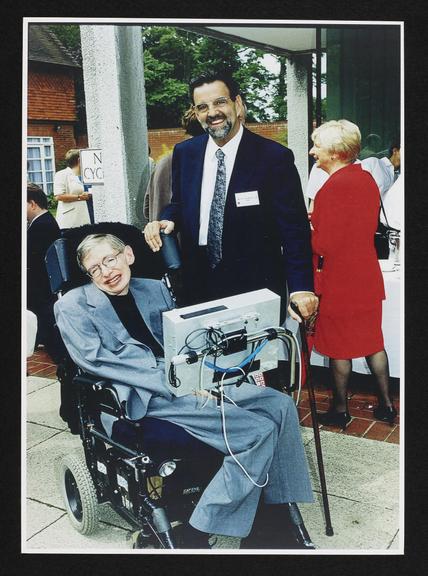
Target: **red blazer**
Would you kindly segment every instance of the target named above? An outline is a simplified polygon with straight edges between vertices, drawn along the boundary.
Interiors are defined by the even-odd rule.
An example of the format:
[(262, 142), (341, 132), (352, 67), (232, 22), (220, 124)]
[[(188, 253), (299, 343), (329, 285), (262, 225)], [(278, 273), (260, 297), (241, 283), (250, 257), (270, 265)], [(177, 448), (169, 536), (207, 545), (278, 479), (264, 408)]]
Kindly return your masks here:
[[(367, 310), (374, 307), (381, 300), (385, 298), (383, 278), (378, 262), (374, 244), (374, 236), (377, 228), (380, 203), (379, 190), (372, 176), (361, 168), (361, 164), (351, 164), (334, 173), (317, 193), (311, 220), (313, 227), (312, 240), (315, 286), (316, 293), (321, 296), (320, 309), (324, 314), (335, 315), (339, 313), (351, 314), (360, 310)], [(318, 258), (321, 254), (324, 257), (322, 271), (317, 273)]]

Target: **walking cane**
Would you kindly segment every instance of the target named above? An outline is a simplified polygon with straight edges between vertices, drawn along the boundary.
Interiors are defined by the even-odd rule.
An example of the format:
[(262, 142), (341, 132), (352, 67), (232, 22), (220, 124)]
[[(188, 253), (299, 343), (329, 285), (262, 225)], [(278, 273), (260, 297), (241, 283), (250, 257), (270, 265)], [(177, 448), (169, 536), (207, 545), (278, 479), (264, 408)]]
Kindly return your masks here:
[(334, 534), (330, 515), (325, 476), (320, 437), (316, 407), (315, 394), (311, 376), (310, 363), (306, 329), (305, 321), (302, 317), (298, 308), (292, 301), (291, 307), (301, 319), (299, 325), (303, 362), (305, 366), (306, 380), (308, 391), (314, 435), (316, 450), (318, 468), (320, 480), (326, 527), (326, 535), (331, 536)]

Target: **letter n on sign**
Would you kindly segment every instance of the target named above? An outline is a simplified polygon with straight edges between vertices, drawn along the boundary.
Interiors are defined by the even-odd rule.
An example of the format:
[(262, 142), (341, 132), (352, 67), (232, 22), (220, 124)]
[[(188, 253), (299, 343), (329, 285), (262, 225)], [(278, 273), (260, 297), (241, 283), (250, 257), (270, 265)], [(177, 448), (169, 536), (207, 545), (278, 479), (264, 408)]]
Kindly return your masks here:
[(104, 180), (102, 160), (102, 149), (93, 149), (89, 148), (80, 150), (80, 163), (82, 180), (84, 184), (89, 185), (103, 184)]

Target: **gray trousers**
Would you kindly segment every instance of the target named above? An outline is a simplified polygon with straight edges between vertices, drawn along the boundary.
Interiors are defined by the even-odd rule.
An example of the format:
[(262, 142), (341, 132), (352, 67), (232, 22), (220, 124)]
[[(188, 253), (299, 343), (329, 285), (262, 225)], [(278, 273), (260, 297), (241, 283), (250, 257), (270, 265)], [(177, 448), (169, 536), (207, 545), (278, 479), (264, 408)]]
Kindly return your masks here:
[(223, 464), (206, 488), (190, 519), (191, 526), (201, 531), (245, 538), (251, 530), (259, 499), (262, 492), (266, 503), (273, 504), (291, 502), (312, 502), (313, 498), (306, 459), (303, 447), (296, 408), (292, 399), (287, 395), (271, 389), (244, 383), (239, 387), (226, 385), (225, 392), (238, 406), (225, 401), (226, 431), (230, 447), (238, 460), (257, 484), (263, 484), (268, 473), (268, 483), (262, 490), (251, 482), (230, 455), (224, 440), (220, 407), (213, 398), (204, 406), (206, 398), (192, 396), (174, 397), (172, 401), (157, 397), (150, 400), (147, 415), (172, 422), (182, 427), (195, 437), (225, 454)]

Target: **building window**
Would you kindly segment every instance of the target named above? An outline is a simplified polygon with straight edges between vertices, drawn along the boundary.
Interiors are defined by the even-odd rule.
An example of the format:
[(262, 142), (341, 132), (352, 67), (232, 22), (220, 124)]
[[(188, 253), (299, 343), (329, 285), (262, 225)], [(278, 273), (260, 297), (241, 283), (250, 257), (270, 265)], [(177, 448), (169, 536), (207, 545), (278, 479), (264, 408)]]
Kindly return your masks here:
[(47, 195), (53, 194), (54, 167), (55, 165), (53, 137), (30, 137), (27, 138), (27, 174), (28, 180), (40, 186)]

